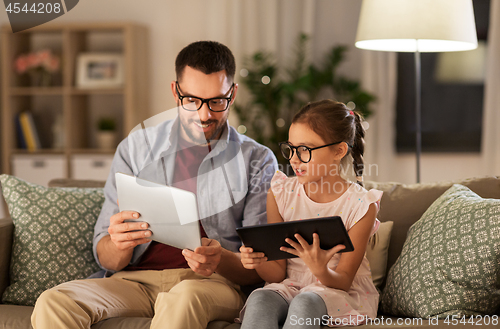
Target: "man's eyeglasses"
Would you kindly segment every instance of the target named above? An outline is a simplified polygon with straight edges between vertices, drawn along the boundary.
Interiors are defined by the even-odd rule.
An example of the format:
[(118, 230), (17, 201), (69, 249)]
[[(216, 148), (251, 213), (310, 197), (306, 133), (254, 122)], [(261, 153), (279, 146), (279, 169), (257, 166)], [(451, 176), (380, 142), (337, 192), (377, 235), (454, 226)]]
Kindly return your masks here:
[(176, 91), (182, 107), (184, 110), (191, 111), (197, 111), (206, 103), (211, 111), (216, 112), (222, 112), (226, 110), (231, 102), (233, 96), (234, 88), (234, 82), (228, 92), (231, 90), (231, 93), (229, 97), (218, 97), (206, 99), (198, 97), (192, 96), (181, 96), (179, 89), (178, 82), (176, 82)]
[(293, 156), (294, 152), (296, 152), (299, 159), (301, 161), (304, 163), (310, 162), (312, 158), (312, 151), (314, 150), (341, 143), (342, 141), (337, 142), (317, 147), (313, 148), (308, 147), (303, 145), (295, 146), (292, 145), (288, 142), (283, 142), (279, 143), (280, 149), (283, 156), (289, 161)]

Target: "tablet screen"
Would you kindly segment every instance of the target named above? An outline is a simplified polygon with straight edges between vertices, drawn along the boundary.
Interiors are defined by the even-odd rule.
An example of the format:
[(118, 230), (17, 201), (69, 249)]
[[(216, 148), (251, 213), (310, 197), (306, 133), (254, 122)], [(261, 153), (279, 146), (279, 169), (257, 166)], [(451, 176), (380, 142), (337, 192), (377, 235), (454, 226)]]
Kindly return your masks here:
[(135, 221), (143, 221), (149, 223), (149, 229), (153, 234), (148, 238), (181, 249), (187, 248), (193, 250), (201, 245), (201, 242), (198, 213), (196, 199), (195, 195), (191, 192), (182, 190), (148, 181), (137, 177), (121, 173), (115, 173), (116, 180), (117, 192), (120, 211), (129, 210), (140, 212), (141, 217)]
[(285, 238), (290, 238), (296, 241), (294, 237), (296, 233), (300, 234), (309, 244), (312, 244), (313, 238), (313, 233), (318, 233), (320, 241), (320, 247), (326, 250), (340, 244), (347, 247), (339, 252), (347, 252), (355, 250), (353, 246), (342, 220), (339, 216), (333, 216), (331, 217), (326, 217), (293, 221), (267, 224), (237, 228), (236, 230), (240, 238), (245, 246), (253, 248), (257, 252), (264, 252), (268, 260), (273, 260), (298, 257), (294, 255), (280, 250), (281, 246), (291, 247), (285, 242)]

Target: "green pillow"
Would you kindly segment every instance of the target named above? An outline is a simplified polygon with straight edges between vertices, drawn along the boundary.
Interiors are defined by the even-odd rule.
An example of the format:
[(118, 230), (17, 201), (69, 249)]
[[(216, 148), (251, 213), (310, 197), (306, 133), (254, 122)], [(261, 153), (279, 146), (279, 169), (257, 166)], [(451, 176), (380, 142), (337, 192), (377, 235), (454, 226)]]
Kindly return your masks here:
[(102, 189), (64, 188), (48, 188), (28, 183), (18, 178), (7, 175), (0, 175), (3, 194), (15, 227), (10, 268), (10, 284), (5, 291), (2, 297), (3, 303), (23, 305), (33, 305), (40, 294), (45, 290), (67, 281), (85, 278), (99, 270), (92, 253), (92, 242), (94, 227), (104, 200)]
[(384, 313), (400, 316), (427, 318), (437, 316), (444, 319), (447, 315), (467, 316), (482, 314), (493, 314), (500, 305), (500, 199), (483, 199), (466, 187), (455, 184), (436, 200), (410, 229), (401, 254), (389, 272), (386, 286), (381, 297), (381, 308)]

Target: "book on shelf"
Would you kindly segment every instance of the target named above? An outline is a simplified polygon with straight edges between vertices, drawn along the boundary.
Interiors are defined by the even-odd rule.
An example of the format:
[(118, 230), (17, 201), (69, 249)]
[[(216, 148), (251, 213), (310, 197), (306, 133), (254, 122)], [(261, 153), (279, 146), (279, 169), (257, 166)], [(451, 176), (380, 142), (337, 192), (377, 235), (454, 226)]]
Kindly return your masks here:
[(18, 114), (18, 118), (22, 134), (20, 141), (21, 146), (24, 144), (28, 151), (35, 151), (41, 148), (39, 136), (38, 132), (34, 123), (33, 117), (30, 112), (25, 111)]
[(20, 120), (20, 114), (16, 115), (15, 120), (16, 131), (18, 140), (18, 147), (22, 149), (27, 149), (26, 138), (25, 140), (24, 134)]

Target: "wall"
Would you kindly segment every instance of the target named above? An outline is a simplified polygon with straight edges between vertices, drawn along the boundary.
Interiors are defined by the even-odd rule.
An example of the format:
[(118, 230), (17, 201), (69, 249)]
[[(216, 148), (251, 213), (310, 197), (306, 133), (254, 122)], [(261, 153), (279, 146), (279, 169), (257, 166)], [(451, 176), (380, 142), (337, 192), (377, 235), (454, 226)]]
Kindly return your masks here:
[[(134, 21), (148, 26), (150, 30), (151, 89), (151, 115), (167, 110), (175, 106), (170, 90), (170, 82), (175, 78), (174, 69), (174, 59), (179, 50), (190, 42), (205, 39), (212, 39), (225, 43), (234, 51), (239, 69), (245, 55), (262, 48), (276, 51), (280, 60), (287, 60), (288, 50), (300, 29), (312, 32), (311, 49), (310, 55), (313, 60), (318, 60), (321, 54), (335, 44), (344, 44), (350, 46), (348, 58), (339, 70), (343, 74), (358, 80), (361, 76), (361, 51), (353, 47), (355, 37), (361, 0), (186, 0), (182, 1), (166, 0), (109, 0), (105, 1), (93, 0), (81, 1), (72, 11), (56, 20), (59, 22), (94, 21)], [(481, 170), (480, 155), (456, 155), (424, 154), (422, 160), (422, 181), (429, 181), (462, 178), (487, 174)], [(415, 162), (413, 154), (399, 155), (393, 153), (394, 161), (379, 170), (378, 175), (371, 178), (383, 181), (389, 180), (410, 183), (415, 181)], [(257, 7), (262, 8), (269, 6), (268, 14), (250, 16), (258, 11)], [(0, 14), (0, 24), (8, 23), (6, 12), (2, 10)], [(312, 11), (311, 16), (305, 18), (302, 9)], [(387, 119), (387, 130), (393, 130), (393, 123)], [(234, 116), (230, 116), (231, 124), (236, 125), (237, 121)], [(244, 100), (245, 94), (241, 93), (239, 97)], [(272, 28), (277, 33), (268, 33)], [(253, 38), (245, 37), (251, 33)]]

